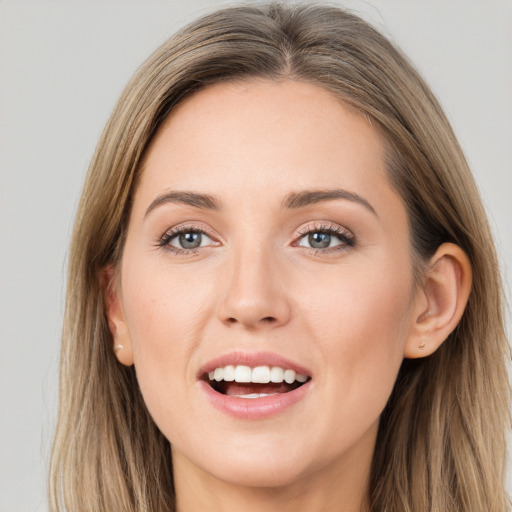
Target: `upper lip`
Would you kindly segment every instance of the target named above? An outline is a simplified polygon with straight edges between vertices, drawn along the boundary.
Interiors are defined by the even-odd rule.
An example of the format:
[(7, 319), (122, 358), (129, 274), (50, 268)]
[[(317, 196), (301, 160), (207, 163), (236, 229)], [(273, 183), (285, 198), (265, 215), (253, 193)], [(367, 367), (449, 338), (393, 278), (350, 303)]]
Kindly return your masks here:
[(200, 368), (197, 375), (197, 379), (202, 379), (207, 374), (217, 368), (224, 367), (230, 365), (245, 365), (253, 368), (259, 366), (280, 367), (284, 369), (288, 369), (293, 370), (297, 373), (311, 377), (311, 371), (299, 364), (285, 357), (275, 353), (269, 352), (253, 352), (233, 351), (219, 356), (209, 361)]

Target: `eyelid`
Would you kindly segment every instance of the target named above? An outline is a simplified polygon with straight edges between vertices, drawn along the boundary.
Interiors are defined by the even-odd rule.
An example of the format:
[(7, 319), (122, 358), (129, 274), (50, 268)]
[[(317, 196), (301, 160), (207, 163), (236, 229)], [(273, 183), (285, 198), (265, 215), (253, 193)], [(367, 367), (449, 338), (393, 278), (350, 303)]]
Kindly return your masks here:
[(309, 233), (317, 231), (328, 231), (344, 235), (349, 238), (356, 238), (353, 232), (347, 228), (339, 224), (333, 222), (327, 221), (313, 221), (305, 224), (299, 228), (293, 236), (293, 240), (300, 238)]
[(203, 233), (215, 243), (208, 245), (212, 246), (216, 246), (220, 245), (219, 237), (213, 230), (203, 223), (192, 221), (190, 222), (184, 222), (167, 229), (157, 240), (157, 246), (171, 248), (174, 250), (181, 252), (191, 252), (196, 251), (200, 248), (192, 249), (187, 249), (177, 248), (168, 244), (170, 240), (181, 233), (192, 231)]
[[(356, 238), (353, 232), (347, 228), (339, 224), (328, 221), (313, 221), (302, 226), (298, 229), (293, 238), (292, 246), (298, 247), (318, 253), (326, 253), (339, 251), (354, 246), (356, 242)], [(325, 248), (321, 249), (312, 247), (308, 247), (298, 244), (305, 236), (315, 232), (327, 232), (340, 239), (340, 244), (334, 247)]]
[(207, 225), (202, 222), (198, 221), (185, 221), (172, 226), (166, 230), (162, 236), (169, 233), (178, 233), (189, 230), (192, 231), (200, 231), (205, 233), (213, 237), (218, 238), (218, 235), (215, 234), (214, 230)]
[[(342, 225), (328, 221), (312, 221), (301, 226), (294, 234), (291, 245), (295, 247), (300, 247), (303, 249), (325, 254), (342, 250), (355, 245), (356, 239), (352, 231)], [(196, 253), (198, 250), (221, 245), (220, 237), (209, 226), (200, 222), (190, 221), (178, 224), (169, 228), (157, 239), (156, 244), (158, 247), (165, 248), (175, 253), (186, 254)], [(175, 247), (169, 244), (170, 240), (181, 233), (193, 231), (202, 233), (208, 237), (213, 243), (200, 247), (189, 249)], [(316, 248), (299, 245), (299, 241), (307, 235), (316, 232), (326, 232), (340, 239), (340, 243), (334, 247), (322, 248)]]

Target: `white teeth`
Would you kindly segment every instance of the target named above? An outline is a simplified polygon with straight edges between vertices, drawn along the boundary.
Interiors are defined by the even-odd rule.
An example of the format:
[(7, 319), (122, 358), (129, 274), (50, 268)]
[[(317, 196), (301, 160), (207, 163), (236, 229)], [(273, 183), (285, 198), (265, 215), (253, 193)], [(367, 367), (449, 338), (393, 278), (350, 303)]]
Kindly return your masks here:
[(285, 382), (288, 384), (292, 384), (296, 381), (303, 384), (308, 379), (307, 375), (298, 374), (294, 370), (288, 369), (284, 369), (280, 367), (258, 366), (253, 368), (243, 365), (229, 365), (225, 367), (219, 367), (207, 374), (210, 381), (215, 381), (219, 382), (223, 380), (227, 382), (250, 383), (280, 383)]
[(273, 367), (270, 371), (271, 382), (275, 383), (279, 383), (283, 382), (284, 378), (284, 370), (281, 368), (277, 367)]
[(252, 382), (252, 372), (250, 366), (245, 366), (240, 365), (236, 366), (235, 371), (234, 380), (239, 383), (248, 383)]
[(291, 384), (295, 381), (296, 372), (292, 370), (286, 370), (284, 373), (284, 379), (286, 383)]
[(254, 394), (238, 395), (237, 398), (252, 399), (265, 397), (273, 395), (279, 393), (268, 393), (270, 394), (264, 393), (259, 394), (257, 393), (252, 393)]
[(235, 380), (235, 368), (232, 364), (228, 366), (224, 367), (224, 380), (227, 382), (231, 382)]
[(252, 371), (252, 376), (251, 381), (254, 383), (269, 383), (270, 381), (270, 370), (268, 366), (258, 366), (260, 367), (255, 367)]

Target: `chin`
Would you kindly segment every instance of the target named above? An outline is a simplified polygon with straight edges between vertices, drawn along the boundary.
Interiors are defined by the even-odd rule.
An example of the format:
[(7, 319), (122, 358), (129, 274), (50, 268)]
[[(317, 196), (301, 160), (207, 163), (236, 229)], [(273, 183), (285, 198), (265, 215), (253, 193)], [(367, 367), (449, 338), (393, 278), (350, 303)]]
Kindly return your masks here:
[(247, 460), (239, 461), (231, 461), (226, 465), (221, 465), (211, 469), (210, 474), (214, 477), (228, 484), (242, 487), (263, 488), (283, 488), (294, 484), (301, 480), (305, 475), (305, 468), (298, 467), (296, 461), (290, 462), (272, 460), (272, 455), (265, 461), (259, 461), (256, 464)]
[(215, 442), (205, 447), (195, 446), (192, 452), (178, 452), (173, 449), (173, 465), (186, 464), (201, 470), (202, 473), (230, 485), (258, 488), (275, 488), (288, 486), (298, 481), (308, 473), (308, 457), (300, 447), (301, 443), (291, 446), (282, 439), (265, 440), (259, 436), (250, 440), (235, 439)]

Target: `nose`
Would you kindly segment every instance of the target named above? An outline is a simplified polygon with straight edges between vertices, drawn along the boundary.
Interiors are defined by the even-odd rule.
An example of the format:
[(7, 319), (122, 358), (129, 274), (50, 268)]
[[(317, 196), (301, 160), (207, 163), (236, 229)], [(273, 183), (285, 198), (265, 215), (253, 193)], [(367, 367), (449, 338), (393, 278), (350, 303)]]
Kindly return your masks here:
[(219, 319), (228, 326), (242, 326), (249, 330), (253, 330), (268, 327), (278, 327), (284, 325), (290, 320), (291, 312), (283, 271), (279, 267), (276, 257), (268, 251), (251, 249), (239, 254), (228, 264), (227, 272), (221, 278), (224, 282), (224, 294), (220, 302), (218, 312)]

